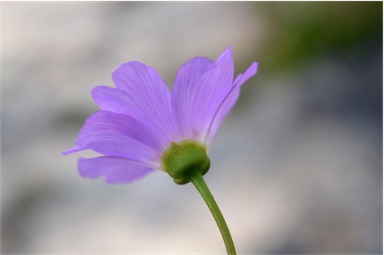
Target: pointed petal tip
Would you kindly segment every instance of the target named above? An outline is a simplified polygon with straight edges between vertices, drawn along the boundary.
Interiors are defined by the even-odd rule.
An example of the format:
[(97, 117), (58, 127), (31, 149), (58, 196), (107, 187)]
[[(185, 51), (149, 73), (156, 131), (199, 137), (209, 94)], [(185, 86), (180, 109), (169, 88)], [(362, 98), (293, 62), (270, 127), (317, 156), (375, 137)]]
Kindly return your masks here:
[(246, 73), (250, 76), (251, 76), (255, 75), (258, 71), (259, 63), (255, 61), (248, 67), (248, 68), (244, 73), (244, 74)]
[(245, 82), (256, 74), (258, 70), (259, 63), (255, 61), (255, 62), (252, 63), (244, 73), (238, 75), (234, 82), (235, 86), (242, 86)]
[(254, 61), (242, 75), (246, 77), (242, 77), (247, 80), (248, 79), (255, 75), (258, 71), (259, 63), (255, 61), (255, 63)]
[(63, 152), (61, 152), (61, 155), (65, 156), (76, 152), (80, 150), (79, 149), (78, 145), (75, 146)]
[(229, 52), (232, 53), (232, 47), (230, 44), (225, 51), (225, 52)]
[(259, 64), (258, 62), (254, 61), (251, 66), (252, 67), (254, 68), (255, 72), (255, 74), (258, 72)]
[(222, 53), (220, 55), (217, 59), (216, 62), (220, 59), (224, 58), (228, 56), (230, 57), (233, 62), (232, 57), (232, 46), (229, 45), (226, 50)]

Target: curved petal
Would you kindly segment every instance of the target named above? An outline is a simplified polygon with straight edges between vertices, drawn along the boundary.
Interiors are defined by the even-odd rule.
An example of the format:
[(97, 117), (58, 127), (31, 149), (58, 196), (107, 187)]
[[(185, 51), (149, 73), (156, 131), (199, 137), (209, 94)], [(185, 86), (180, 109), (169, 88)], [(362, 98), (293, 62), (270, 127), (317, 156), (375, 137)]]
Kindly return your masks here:
[(172, 103), (174, 107), (177, 122), (184, 139), (193, 139), (202, 141), (205, 134), (209, 126), (210, 121), (221, 103), (232, 87), (234, 72), (233, 62), (230, 48), (229, 48), (214, 62), (206, 58), (194, 58), (180, 68), (177, 75), (173, 92)]
[(235, 88), (236, 87), (239, 87), (243, 85), (246, 81), (256, 74), (258, 70), (258, 62), (253, 62), (249, 68), (243, 73), (245, 74), (239, 74), (234, 83)]
[(101, 110), (130, 116), (136, 119), (144, 125), (149, 128), (151, 128), (151, 133), (152, 131), (154, 137), (156, 137), (160, 144), (162, 149), (164, 149), (168, 146), (169, 142), (169, 138), (166, 138), (164, 133), (165, 131), (160, 128), (164, 124), (158, 124), (158, 120), (152, 118), (144, 113), (143, 112), (145, 109), (135, 102), (137, 100), (132, 100), (132, 96), (120, 90), (111, 87), (103, 86), (96, 86), (92, 91), (92, 96), (95, 102), (97, 103)]
[(175, 132), (175, 124), (171, 108), (171, 95), (169, 89), (154, 69), (138, 62), (129, 62), (122, 65), (111, 75), (117, 88), (124, 93), (124, 96), (117, 94), (106, 96), (104, 100), (99, 98), (96, 102), (100, 105), (110, 104), (110, 101), (117, 97), (120, 97), (120, 99), (126, 101), (127, 107), (129, 107), (129, 115), (133, 116), (146, 125), (148, 128), (155, 129), (157, 134), (166, 147), (172, 139)]
[(67, 154), (83, 150), (90, 149), (106, 155), (120, 157), (142, 162), (146, 164), (153, 164), (159, 156), (162, 151), (161, 146), (156, 138), (143, 124), (130, 116), (104, 111), (100, 111), (95, 113), (88, 118), (80, 131), (77, 139), (75, 142), (76, 146), (63, 154)]
[(92, 91), (92, 96), (94, 100), (101, 110), (108, 111), (115, 113), (123, 114), (128, 115), (137, 119), (138, 115), (137, 111), (135, 111), (135, 105), (133, 105), (131, 100), (129, 96), (125, 93), (118, 89), (106, 86), (96, 86)]
[(177, 122), (181, 136), (193, 136), (190, 128), (193, 121), (190, 117), (192, 115), (195, 103), (195, 98), (198, 91), (197, 87), (200, 85), (200, 81), (203, 75), (210, 70), (217, 68), (216, 63), (207, 58), (202, 57), (198, 57), (192, 59), (182, 66), (179, 70), (176, 77), (175, 84), (172, 94), (172, 102), (174, 113), (175, 118)]
[(257, 73), (258, 63), (254, 62), (243, 74), (239, 74), (236, 79), (232, 88), (228, 94), (223, 100), (220, 105), (217, 109), (212, 119), (205, 137), (203, 142), (208, 145), (211, 143), (220, 125), (225, 118), (231, 110), (237, 101), (240, 94), (240, 88), (246, 81)]
[(110, 184), (115, 184), (131, 182), (143, 177), (154, 170), (150, 168), (132, 163), (128, 160), (121, 158), (105, 156), (100, 157), (92, 158), (85, 159), (81, 157), (78, 161), (78, 167), (79, 173), (82, 177), (86, 178), (95, 179), (100, 177), (104, 177), (106, 182)]

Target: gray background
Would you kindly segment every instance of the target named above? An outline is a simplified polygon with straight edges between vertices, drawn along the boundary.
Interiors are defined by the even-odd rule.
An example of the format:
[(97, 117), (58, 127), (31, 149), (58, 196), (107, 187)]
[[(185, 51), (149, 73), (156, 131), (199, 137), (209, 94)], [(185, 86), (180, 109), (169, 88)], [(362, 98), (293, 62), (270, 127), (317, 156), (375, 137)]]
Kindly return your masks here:
[[(222, 126), (210, 152), (212, 167), (205, 177), (226, 218), (239, 253), (247, 254), (328, 253), (382, 253), (382, 2), (302, 2), (298, 3), (226, 2), (112, 2), (106, 3), (76, 2), (1, 2), (2, 14), (1, 137), (1, 251), (5, 254), (28, 253), (166, 253), (224, 253), (225, 249), (214, 221), (204, 203), (192, 185), (177, 186), (165, 173), (157, 172), (137, 182), (128, 185), (108, 186), (102, 180), (94, 181), (79, 178), (75, 163), (80, 154), (64, 157), (59, 154), (70, 147), (85, 119), (97, 109), (90, 96), (92, 87), (102, 84), (113, 85), (110, 75), (122, 62), (137, 60), (154, 67), (171, 87), (178, 67), (194, 56), (207, 56), (214, 60), (231, 44), (237, 73), (242, 71), (255, 60), (260, 63), (259, 73), (244, 86), (239, 102)], [(93, 156), (93, 152), (85, 152), (80, 156)]]

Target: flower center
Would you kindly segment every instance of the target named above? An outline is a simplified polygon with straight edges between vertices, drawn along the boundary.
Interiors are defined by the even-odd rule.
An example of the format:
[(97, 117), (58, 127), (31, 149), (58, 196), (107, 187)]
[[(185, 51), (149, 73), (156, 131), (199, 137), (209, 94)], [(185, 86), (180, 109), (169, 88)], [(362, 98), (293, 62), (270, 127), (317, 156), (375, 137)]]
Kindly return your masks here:
[(177, 184), (184, 184), (189, 182), (191, 173), (197, 171), (204, 175), (209, 169), (210, 165), (210, 161), (207, 155), (206, 151), (206, 147), (202, 144), (198, 142), (191, 140), (185, 140), (178, 143), (172, 142), (168, 149), (165, 150), (161, 158), (162, 164), (163, 169), (172, 177)]

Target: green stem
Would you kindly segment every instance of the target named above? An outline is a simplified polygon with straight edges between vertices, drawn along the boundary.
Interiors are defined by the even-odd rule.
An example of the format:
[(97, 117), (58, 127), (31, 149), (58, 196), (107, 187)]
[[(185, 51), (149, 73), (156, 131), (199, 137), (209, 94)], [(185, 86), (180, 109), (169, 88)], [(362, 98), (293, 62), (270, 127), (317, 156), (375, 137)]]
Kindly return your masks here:
[(216, 202), (204, 180), (202, 174), (196, 171), (189, 177), (205, 201), (209, 208), (219, 228), (227, 250), (227, 253), (231, 255), (236, 255), (236, 251), (234, 245), (230, 232), (223, 216)]

